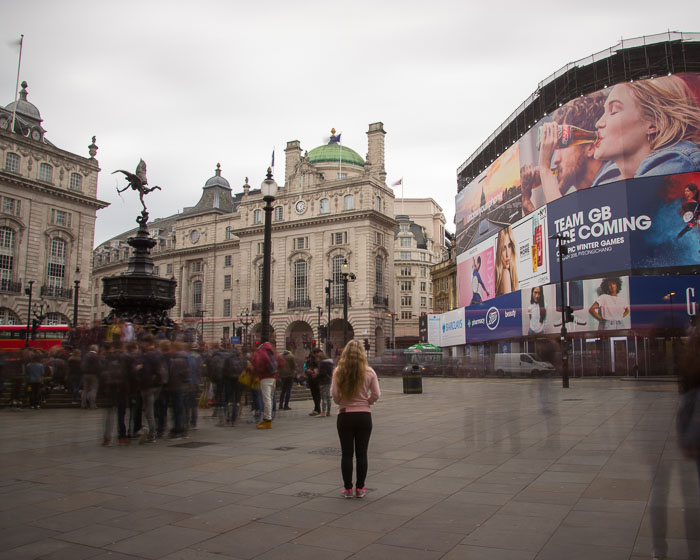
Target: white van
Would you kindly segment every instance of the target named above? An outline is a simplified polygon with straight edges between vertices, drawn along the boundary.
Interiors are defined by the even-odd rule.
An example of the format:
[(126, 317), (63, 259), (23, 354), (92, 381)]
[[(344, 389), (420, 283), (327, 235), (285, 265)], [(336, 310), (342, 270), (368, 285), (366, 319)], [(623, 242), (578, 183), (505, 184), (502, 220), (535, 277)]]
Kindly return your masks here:
[(554, 366), (548, 362), (539, 361), (534, 355), (525, 353), (499, 353), (495, 355), (494, 369), (499, 377), (506, 375), (515, 376), (537, 376), (543, 374), (552, 374), (555, 370)]

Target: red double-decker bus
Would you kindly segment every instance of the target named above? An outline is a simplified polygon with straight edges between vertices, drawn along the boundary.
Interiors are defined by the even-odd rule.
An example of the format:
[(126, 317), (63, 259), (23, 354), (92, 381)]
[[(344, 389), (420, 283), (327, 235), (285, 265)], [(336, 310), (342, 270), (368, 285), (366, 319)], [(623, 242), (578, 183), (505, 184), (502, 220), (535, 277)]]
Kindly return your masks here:
[[(56, 325), (54, 326), (39, 326), (35, 333), (30, 332), (29, 341), (29, 347), (42, 349), (46, 351), (59, 344), (69, 336), (69, 327), (66, 325)], [(17, 352), (26, 346), (26, 335), (27, 327), (20, 325), (0, 325), (0, 352)]]

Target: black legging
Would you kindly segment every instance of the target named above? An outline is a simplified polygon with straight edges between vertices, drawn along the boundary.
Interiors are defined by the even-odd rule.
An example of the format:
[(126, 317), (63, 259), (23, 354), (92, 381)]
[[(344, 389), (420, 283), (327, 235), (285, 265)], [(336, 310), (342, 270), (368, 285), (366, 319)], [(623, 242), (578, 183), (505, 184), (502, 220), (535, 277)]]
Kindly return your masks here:
[(353, 454), (355, 454), (357, 471), (356, 488), (364, 488), (368, 467), (367, 453), (372, 427), (372, 418), (370, 412), (345, 412), (337, 415), (337, 428), (342, 451), (341, 470), (345, 489), (352, 489), (353, 461)]

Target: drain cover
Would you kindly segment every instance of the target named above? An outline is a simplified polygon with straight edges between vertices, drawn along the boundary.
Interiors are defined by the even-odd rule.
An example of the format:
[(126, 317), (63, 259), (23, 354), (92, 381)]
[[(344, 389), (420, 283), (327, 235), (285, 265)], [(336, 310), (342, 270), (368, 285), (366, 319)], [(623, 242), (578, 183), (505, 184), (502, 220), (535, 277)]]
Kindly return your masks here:
[(212, 445), (217, 445), (213, 442), (197, 442), (191, 441), (193, 442), (186, 442), (178, 444), (172, 445), (169, 447), (186, 448), (197, 448)]
[(342, 455), (341, 448), (327, 447), (329, 448), (324, 448), (316, 450), (310, 451), (310, 453), (314, 454), (334, 456), (338, 456)]

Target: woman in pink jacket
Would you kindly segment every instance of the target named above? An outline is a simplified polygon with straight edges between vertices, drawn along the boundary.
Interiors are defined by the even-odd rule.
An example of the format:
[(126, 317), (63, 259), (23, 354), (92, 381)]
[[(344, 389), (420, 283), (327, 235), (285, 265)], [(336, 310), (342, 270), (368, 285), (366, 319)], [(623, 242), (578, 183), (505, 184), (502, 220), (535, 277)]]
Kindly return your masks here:
[(344, 485), (342, 495), (346, 498), (353, 498), (353, 455), (355, 455), (357, 474), (354, 497), (362, 498), (366, 495), (365, 480), (368, 468), (367, 452), (372, 428), (372, 421), (370, 406), (380, 398), (380, 391), (376, 373), (368, 364), (364, 348), (359, 342), (352, 340), (347, 344), (333, 373), (331, 387), (331, 394), (335, 403), (339, 406), (337, 421), (337, 427), (342, 451), (341, 468)]

